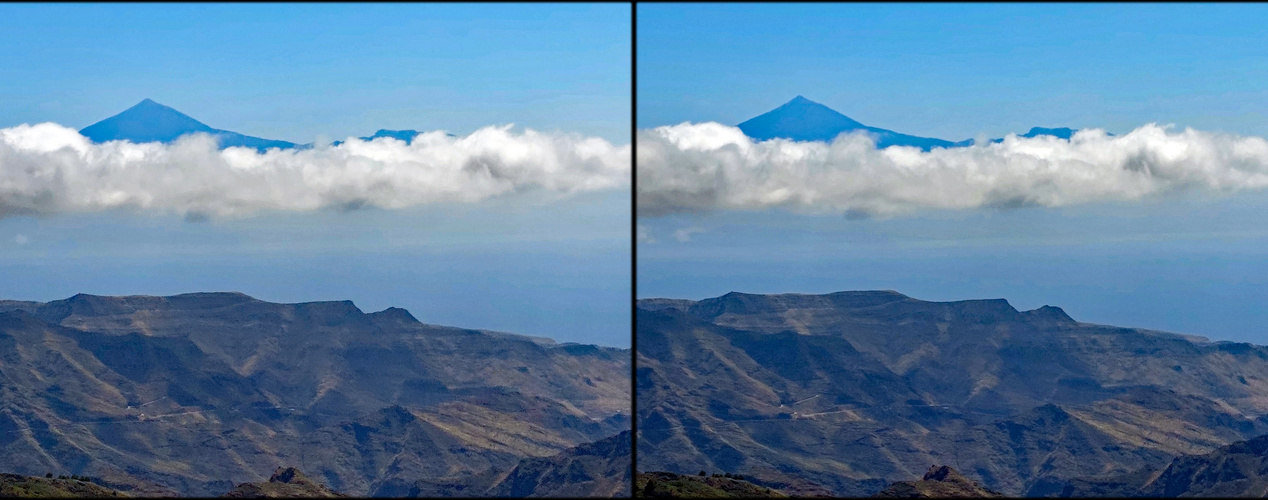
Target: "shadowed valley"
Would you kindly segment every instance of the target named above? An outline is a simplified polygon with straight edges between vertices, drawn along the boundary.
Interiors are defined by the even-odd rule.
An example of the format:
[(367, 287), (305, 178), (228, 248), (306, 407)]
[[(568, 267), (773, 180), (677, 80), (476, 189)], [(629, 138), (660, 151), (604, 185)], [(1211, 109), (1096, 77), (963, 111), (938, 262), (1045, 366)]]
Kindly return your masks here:
[(1066, 481), (1046, 481), (1038, 483), (1030, 489), (1027, 496), (1062, 497), (1261, 497), (1268, 495), (1268, 435), (1233, 443), (1204, 454), (1179, 456), (1163, 467), (1148, 467), (1126, 473), (1074, 478)]

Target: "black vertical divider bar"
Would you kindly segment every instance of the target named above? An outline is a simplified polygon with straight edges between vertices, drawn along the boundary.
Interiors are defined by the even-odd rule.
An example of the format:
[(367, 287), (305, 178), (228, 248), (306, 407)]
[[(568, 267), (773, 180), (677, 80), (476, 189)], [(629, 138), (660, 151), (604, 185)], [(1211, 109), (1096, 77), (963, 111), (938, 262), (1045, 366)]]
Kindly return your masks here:
[(631, 370), (630, 374), (631, 430), (631, 495), (634, 495), (635, 481), (637, 473), (637, 442), (638, 438), (637, 387), (636, 373), (637, 369), (637, 240), (637, 74), (637, 1), (631, 1), (631, 104), (630, 108), (631, 120), (631, 270)]

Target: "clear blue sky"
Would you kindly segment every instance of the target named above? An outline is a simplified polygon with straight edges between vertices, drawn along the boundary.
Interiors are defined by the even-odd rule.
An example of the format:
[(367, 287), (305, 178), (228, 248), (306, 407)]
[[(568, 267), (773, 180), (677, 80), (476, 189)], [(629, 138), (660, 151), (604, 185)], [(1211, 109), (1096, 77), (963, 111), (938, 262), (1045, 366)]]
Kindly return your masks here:
[[(943, 5), (771, 4), (709, 5), (641, 4), (638, 15), (638, 120), (641, 128), (691, 121), (736, 124), (802, 94), (867, 124), (906, 133), (957, 140), (984, 134), (996, 137), (1036, 126), (1102, 127), (1118, 134), (1150, 121), (1268, 137), (1268, 5), (1179, 5), (993, 4)], [(1268, 194), (1247, 193), (1234, 196), (1193, 195), (1152, 201), (1063, 208), (929, 212), (893, 219), (847, 220), (843, 217), (794, 215), (783, 211), (722, 212), (639, 219), (641, 229), (651, 240), (639, 244), (638, 290), (641, 297), (706, 298), (732, 291), (823, 293), (842, 290), (893, 289), (928, 301), (1004, 297), (1021, 310), (1056, 304), (1080, 321), (1151, 328), (1268, 344), (1268, 233)]]
[[(526, 4), (24, 5), (0, 4), (0, 46), (9, 48), (0, 63), (0, 127), (51, 121), (78, 128), (120, 112), (148, 96), (215, 127), (256, 136), (300, 142), (369, 134), (378, 129), (445, 129), (462, 135), (483, 126), (510, 123), (541, 130), (577, 133), (628, 145), (630, 134), (630, 5)], [(270, 301), (351, 300), (367, 312), (403, 306), (424, 322), (546, 336), (557, 340), (629, 347), (630, 315), (630, 193), (618, 189), (549, 202), (522, 195), (465, 205), (430, 206), (394, 211), (371, 209), (342, 213), (261, 214), (248, 219), (188, 222), (177, 216), (112, 213), (0, 218), (0, 298), (48, 301), (81, 293), (162, 295), (201, 291), (240, 291)]]
[(1151, 120), (1268, 137), (1268, 42), (1264, 34), (1268, 5), (1022, 4), (642, 4), (638, 5), (638, 118), (640, 128), (700, 120), (735, 124), (769, 110), (800, 94), (867, 124), (911, 134), (957, 140), (983, 133), (996, 137), (1036, 126), (1098, 127), (1121, 133)]
[(173, 4), (160, 5), (0, 4), (0, 46), (9, 48), (0, 63), (0, 128), (26, 122), (54, 121), (77, 129), (112, 115), (148, 97), (175, 108), (214, 127), (262, 137), (305, 143), (320, 135), (336, 138), (371, 133), (380, 128), (428, 130), (442, 128), (461, 134), (489, 124), (512, 122), (537, 129), (574, 131), (628, 143), (630, 104), (630, 6), (618, 4)]

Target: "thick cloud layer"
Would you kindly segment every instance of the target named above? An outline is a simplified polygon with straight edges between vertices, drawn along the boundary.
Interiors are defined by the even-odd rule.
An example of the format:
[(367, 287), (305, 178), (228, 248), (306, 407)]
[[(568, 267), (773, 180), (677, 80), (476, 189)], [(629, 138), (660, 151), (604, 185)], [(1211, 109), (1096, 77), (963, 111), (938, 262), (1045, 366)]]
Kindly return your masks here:
[(841, 135), (832, 142), (795, 142), (779, 139), (755, 142), (736, 128), (715, 123), (684, 124), (639, 131), (637, 203), (640, 215), (653, 216), (682, 212), (779, 207), (805, 212), (842, 213), (849, 217), (901, 214), (924, 209), (965, 209), (982, 207), (1057, 206), (1113, 200), (1134, 200), (1194, 189), (1228, 192), (1268, 187), (1268, 143), (1266, 139), (1168, 128), (1150, 123), (1122, 136), (1111, 136), (1100, 130), (1082, 130), (1068, 141), (1048, 136), (1025, 138), (1010, 136), (1000, 143), (925, 152), (909, 147), (890, 147), (879, 151), (865, 134)]
[(213, 138), (204, 134), (186, 135), (173, 144), (112, 142), (95, 145), (72, 129), (51, 123), (0, 129), (0, 216), (129, 209), (182, 214), (193, 217), (241, 216), (269, 210), (298, 211), (369, 206), (392, 209), (439, 202), (473, 202), (512, 192), (543, 190), (561, 195), (629, 186), (630, 146), (615, 146), (602, 139), (531, 131), (513, 132), (510, 126), (486, 127), (464, 137), (451, 137), (440, 131), (420, 134), (410, 144), (387, 137), (365, 142), (354, 138), (340, 145), (293, 150), (271, 150), (262, 154), (247, 148), (218, 149)]

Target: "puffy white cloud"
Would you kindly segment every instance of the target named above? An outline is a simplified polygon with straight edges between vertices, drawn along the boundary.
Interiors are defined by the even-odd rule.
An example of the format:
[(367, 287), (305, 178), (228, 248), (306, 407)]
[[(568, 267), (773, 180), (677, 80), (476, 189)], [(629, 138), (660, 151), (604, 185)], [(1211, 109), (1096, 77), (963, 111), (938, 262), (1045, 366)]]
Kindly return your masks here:
[(640, 216), (656, 216), (679, 212), (758, 209), (781, 207), (801, 212), (841, 213), (849, 217), (902, 214), (924, 209), (966, 209), (982, 207), (1057, 206), (1113, 200), (1134, 200), (1194, 189), (1224, 192), (1268, 188), (1268, 141), (1262, 138), (1184, 130), (1150, 124), (1116, 137), (1094, 129), (1080, 131), (1068, 141), (1048, 136), (1022, 138), (1012, 135), (999, 143), (924, 152), (912, 147), (890, 147), (879, 151), (864, 133), (839, 135), (833, 142), (796, 142), (778, 139), (755, 143), (737, 128), (715, 123), (683, 124), (639, 131), (637, 159), (638, 176), (637, 199)]
[(114, 141), (95, 145), (72, 129), (51, 122), (0, 129), (0, 216), (127, 209), (183, 214), (195, 218), (247, 215), (266, 210), (297, 211), (372, 206), (390, 209), (440, 202), (474, 202), (514, 192), (541, 190), (562, 196), (574, 193), (618, 188), (629, 186), (631, 146), (614, 145), (601, 138), (511, 130), (511, 125), (482, 128), (464, 137), (452, 137), (441, 131), (422, 133), (409, 144), (389, 137), (366, 142), (353, 138), (339, 145), (260, 153), (251, 148), (218, 149), (213, 138), (202, 133), (186, 136), (171, 144)]

